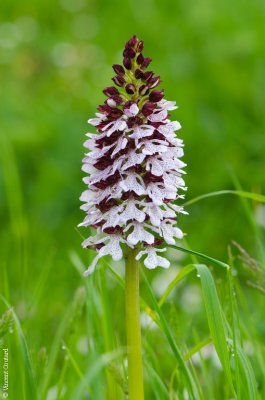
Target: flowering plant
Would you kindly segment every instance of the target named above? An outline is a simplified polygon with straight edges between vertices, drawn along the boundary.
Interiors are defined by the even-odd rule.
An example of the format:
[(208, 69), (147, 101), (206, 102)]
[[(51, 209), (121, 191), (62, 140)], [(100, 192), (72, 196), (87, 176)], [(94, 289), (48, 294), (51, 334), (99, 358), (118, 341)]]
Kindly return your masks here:
[(160, 84), (160, 78), (151, 71), (145, 71), (152, 59), (143, 56), (143, 42), (134, 35), (126, 44), (123, 53), (123, 65), (114, 64), (113, 68), (116, 74), (113, 79), (115, 86), (108, 87), (102, 91), (107, 97), (103, 105), (99, 105), (96, 117), (88, 120), (91, 125), (96, 127), (97, 133), (87, 133), (88, 139), (83, 145), (89, 150), (83, 160), (83, 171), (89, 175), (83, 179), (88, 188), (81, 194), (81, 199), (84, 203), (81, 207), (87, 214), (84, 220), (79, 226), (92, 227), (96, 229), (96, 235), (88, 237), (83, 243), (83, 247), (97, 249), (98, 253), (85, 273), (87, 275), (93, 272), (99, 259), (108, 254), (116, 261), (122, 258), (124, 245), (136, 250), (135, 255), (136, 261), (144, 256), (144, 265), (151, 270), (158, 266), (168, 268), (170, 264), (167, 259), (158, 255), (166, 250), (166, 244), (175, 244), (175, 238), (181, 239), (184, 235), (177, 225), (177, 213), (184, 213), (183, 207), (175, 204), (175, 200), (184, 197), (177, 191), (186, 189), (182, 177), (184, 164), (180, 159), (183, 155), (183, 141), (175, 136), (175, 132), (181, 128), (180, 122), (169, 120), (169, 111), (176, 109), (175, 101), (165, 101), (163, 90), (154, 89)]

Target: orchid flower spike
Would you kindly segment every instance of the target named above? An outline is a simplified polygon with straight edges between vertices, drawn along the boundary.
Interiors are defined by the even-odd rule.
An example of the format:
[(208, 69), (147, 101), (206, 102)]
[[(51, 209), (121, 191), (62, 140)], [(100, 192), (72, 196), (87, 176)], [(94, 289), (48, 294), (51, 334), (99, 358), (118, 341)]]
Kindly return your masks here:
[(175, 131), (181, 128), (180, 122), (169, 120), (169, 111), (177, 108), (175, 102), (165, 100), (163, 90), (156, 90), (161, 78), (150, 71), (145, 71), (152, 59), (143, 56), (144, 43), (134, 36), (125, 44), (123, 65), (114, 64), (113, 68), (116, 74), (113, 79), (115, 86), (108, 87), (102, 91), (107, 97), (103, 105), (99, 106), (95, 118), (89, 119), (89, 124), (96, 127), (97, 133), (88, 133), (84, 145), (88, 150), (83, 160), (83, 171), (89, 175), (83, 179), (88, 188), (82, 194), (80, 200), (85, 203), (80, 208), (86, 212), (86, 218), (79, 226), (96, 228), (96, 234), (83, 241), (83, 248), (93, 248), (97, 250), (97, 254), (92, 263), (85, 273), (86, 276), (93, 272), (99, 259), (109, 254), (116, 261), (121, 259), (126, 246), (139, 250), (136, 259), (143, 257), (145, 266), (151, 269), (158, 267), (169, 268), (170, 262), (159, 254), (166, 251), (166, 244), (175, 244), (175, 239), (181, 239), (184, 235), (177, 225), (177, 213), (185, 213), (182, 207), (176, 204), (176, 200), (185, 197), (178, 192), (187, 190), (182, 178), (184, 163), (180, 159), (183, 155), (183, 141), (176, 137)]

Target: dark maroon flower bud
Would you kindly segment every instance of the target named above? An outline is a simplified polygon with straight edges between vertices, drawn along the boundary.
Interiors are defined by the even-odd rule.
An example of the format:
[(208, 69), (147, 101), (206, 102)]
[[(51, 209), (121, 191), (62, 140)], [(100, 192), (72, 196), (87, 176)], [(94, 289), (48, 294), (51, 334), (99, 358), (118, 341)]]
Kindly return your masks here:
[(104, 89), (103, 92), (105, 95), (110, 96), (119, 95), (119, 92), (116, 87), (108, 87)]
[(132, 67), (132, 63), (130, 58), (128, 57), (124, 57), (123, 61), (123, 65), (124, 65), (126, 69), (130, 70)]
[(147, 81), (151, 78), (153, 78), (151, 77), (155, 74), (151, 71), (148, 71), (144, 73), (144, 80)]
[(162, 90), (161, 91), (157, 90), (152, 91), (149, 95), (149, 100), (152, 102), (158, 102), (163, 98), (164, 94)]
[(128, 50), (129, 52), (129, 56), (130, 58), (134, 58), (136, 54), (136, 52), (134, 48), (132, 47), (131, 46)]
[(108, 118), (115, 119), (119, 118), (123, 114), (122, 110), (121, 110), (117, 108), (111, 108), (111, 110), (109, 114), (108, 113)]
[(140, 53), (136, 59), (137, 63), (137, 64), (141, 65), (144, 60), (144, 56), (141, 54)]
[(142, 52), (142, 51), (144, 47), (144, 42), (143, 41), (139, 41), (139, 43), (137, 45), (137, 52)]
[(144, 96), (144, 95), (148, 94), (149, 90), (149, 87), (146, 85), (142, 85), (139, 89), (139, 94)]
[(113, 99), (117, 104), (121, 104), (123, 102), (122, 98), (118, 95), (115, 95), (110, 98)]
[(116, 64), (115, 63), (112, 67), (116, 74), (117, 73), (119, 75), (124, 75), (125, 73), (125, 71), (122, 65)]
[(149, 88), (153, 88), (160, 84), (161, 81), (159, 76), (156, 76), (152, 77), (150, 80), (149, 78), (148, 84), (147, 82)]
[(144, 79), (144, 75), (145, 75), (140, 69), (136, 69), (135, 74), (136, 79)]
[(127, 84), (125, 88), (126, 92), (129, 94), (134, 94), (135, 92), (135, 86), (132, 84)]
[(135, 101), (129, 100), (131, 101), (127, 101), (124, 105), (123, 108), (125, 109), (129, 109), (134, 103), (135, 105)]
[(148, 57), (146, 57), (145, 59), (144, 57), (142, 64), (141, 62), (141, 66), (143, 69), (147, 68), (150, 63), (151, 63), (152, 59)]
[(123, 56), (132, 59), (135, 57), (136, 53), (135, 49), (132, 47), (127, 47), (129, 48), (125, 48), (125, 50), (123, 52)]
[(105, 104), (104, 105), (100, 105), (98, 108), (98, 112), (99, 111), (105, 114), (109, 114), (112, 110), (112, 109), (109, 105)]
[(129, 58), (130, 58), (129, 55), (129, 48), (131, 47), (125, 47), (125, 49), (123, 51), (123, 56)]
[(147, 102), (143, 105), (142, 110), (142, 114), (147, 117), (147, 116), (151, 115), (153, 111), (156, 107), (155, 103)]
[(116, 76), (112, 78), (112, 79), (116, 85), (121, 87), (123, 86), (125, 82), (124, 78), (120, 75), (116, 75)]
[(130, 39), (129, 40), (126, 44), (125, 46), (126, 48), (129, 47), (133, 47), (137, 44), (139, 40), (137, 36), (135, 35)]

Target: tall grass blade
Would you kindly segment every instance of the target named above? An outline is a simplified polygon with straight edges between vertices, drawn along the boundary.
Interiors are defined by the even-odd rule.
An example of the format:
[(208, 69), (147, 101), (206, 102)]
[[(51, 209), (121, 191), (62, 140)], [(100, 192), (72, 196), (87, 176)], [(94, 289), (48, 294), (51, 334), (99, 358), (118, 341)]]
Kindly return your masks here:
[(180, 269), (182, 270), (176, 275), (176, 276), (170, 283), (164, 292), (159, 301), (159, 306), (161, 307), (169, 295), (179, 282), (183, 279), (193, 271), (194, 271), (194, 265), (190, 264)]
[(178, 250), (179, 250), (182, 252), (197, 256), (202, 258), (209, 262), (210, 262), (214, 264), (223, 268), (229, 269), (229, 265), (212, 257), (206, 255), (202, 253), (189, 249), (185, 248), (175, 245), (168, 246)]
[(226, 337), (226, 332), (225, 323), (222, 311), (214, 281), (212, 276), (207, 266), (200, 264), (195, 265), (199, 277), (201, 281), (202, 291), (203, 298), (206, 310), (207, 318), (212, 339), (217, 353), (232, 391), (234, 391), (230, 364), (230, 359)]
[(98, 356), (95, 362), (90, 364), (86, 371), (82, 380), (78, 384), (74, 390), (71, 396), (69, 396), (69, 400), (74, 400), (86, 398), (92, 398), (90, 393), (84, 394), (86, 388), (98, 375), (102, 370), (105, 367), (124, 353), (124, 350), (115, 350), (115, 351), (103, 354)]
[(179, 365), (181, 373), (185, 381), (190, 398), (196, 400), (200, 398), (198, 390), (190, 372), (186, 365), (184, 360), (178, 347), (175, 341), (172, 333), (164, 315), (160, 308), (158, 303), (155, 297), (151, 287), (145, 274), (142, 269), (142, 275), (144, 279), (153, 307), (159, 316), (161, 327), (167, 339), (173, 353)]
[(212, 192), (201, 195), (189, 200), (183, 204), (185, 207), (191, 205), (200, 201), (207, 198), (217, 196), (229, 194), (235, 195), (244, 198), (256, 201), (261, 203), (265, 203), (265, 196), (260, 194), (248, 192), (240, 190), (222, 190), (220, 191)]
[(16, 314), (13, 310), (10, 304), (0, 294), (0, 297), (5, 305), (10, 309), (12, 309), (14, 323), (16, 328), (19, 346), (22, 355), (23, 367), (23, 371), (20, 371), (23, 375), (24, 385), (23, 383), (24, 398), (26, 399), (27, 397), (38, 400), (39, 398), (34, 377), (31, 359), (26, 340), (19, 320)]

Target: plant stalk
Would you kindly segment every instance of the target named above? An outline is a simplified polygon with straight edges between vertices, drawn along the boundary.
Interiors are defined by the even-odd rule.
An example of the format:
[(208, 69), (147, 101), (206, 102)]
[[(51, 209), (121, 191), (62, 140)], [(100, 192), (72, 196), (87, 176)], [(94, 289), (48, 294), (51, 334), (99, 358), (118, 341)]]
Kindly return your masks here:
[(128, 249), (126, 261), (125, 280), (125, 295), (126, 317), (127, 344), (128, 362), (128, 378), (129, 400), (144, 400), (143, 371), (141, 348), (140, 308), (139, 293), (139, 263), (135, 259), (137, 252), (135, 249)]

